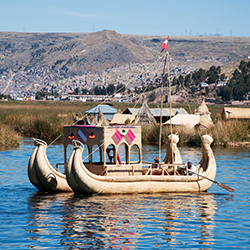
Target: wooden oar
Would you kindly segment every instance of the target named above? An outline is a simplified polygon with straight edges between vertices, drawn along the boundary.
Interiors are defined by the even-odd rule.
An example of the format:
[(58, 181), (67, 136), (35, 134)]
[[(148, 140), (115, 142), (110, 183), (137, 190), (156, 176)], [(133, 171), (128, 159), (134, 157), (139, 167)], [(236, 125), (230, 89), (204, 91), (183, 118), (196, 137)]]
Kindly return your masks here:
[(231, 192), (234, 192), (235, 190), (229, 187), (224, 184), (218, 182), (208, 178), (204, 176), (190, 170), (188, 170), (188, 171), (193, 173), (210, 181), (227, 190)]

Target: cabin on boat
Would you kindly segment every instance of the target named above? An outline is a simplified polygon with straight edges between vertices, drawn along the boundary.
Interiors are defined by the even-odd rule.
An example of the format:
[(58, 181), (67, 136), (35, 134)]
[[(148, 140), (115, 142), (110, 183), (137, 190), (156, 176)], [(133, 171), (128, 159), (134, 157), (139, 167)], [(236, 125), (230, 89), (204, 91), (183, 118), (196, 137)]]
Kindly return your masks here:
[(227, 120), (238, 119), (249, 120), (250, 118), (250, 108), (246, 108), (230, 107), (224, 107), (222, 111), (221, 116), (222, 120), (227, 121)]
[(83, 154), (87, 156), (83, 164), (93, 173), (99, 175), (142, 175), (142, 156), (141, 133), (141, 126), (108, 126), (72, 125), (63, 127), (64, 141), (64, 164), (67, 164), (67, 146), (75, 139), (81, 142), (85, 146)]

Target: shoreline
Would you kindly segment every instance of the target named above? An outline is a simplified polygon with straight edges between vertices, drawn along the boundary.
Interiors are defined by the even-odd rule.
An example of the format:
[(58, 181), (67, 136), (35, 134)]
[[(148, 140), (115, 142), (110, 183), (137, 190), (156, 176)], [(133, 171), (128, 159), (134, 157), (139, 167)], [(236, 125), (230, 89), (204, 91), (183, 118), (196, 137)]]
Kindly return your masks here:
[(250, 148), (250, 142), (229, 142), (228, 145), (229, 147), (236, 148)]

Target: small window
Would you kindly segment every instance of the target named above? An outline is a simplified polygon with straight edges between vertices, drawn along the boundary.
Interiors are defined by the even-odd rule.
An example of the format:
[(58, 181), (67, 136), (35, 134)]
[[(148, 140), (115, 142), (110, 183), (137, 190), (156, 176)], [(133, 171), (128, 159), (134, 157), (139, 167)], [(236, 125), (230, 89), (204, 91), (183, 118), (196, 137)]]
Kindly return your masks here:
[(90, 153), (87, 145), (85, 143), (84, 148), (82, 155), (82, 158), (83, 162), (89, 162), (90, 161), (89, 156)]
[(134, 144), (131, 148), (130, 153), (130, 163), (139, 163), (140, 161), (140, 151), (138, 145)]
[(123, 143), (119, 145), (117, 155), (117, 163), (124, 164), (128, 164), (128, 146), (124, 143)]
[(103, 158), (102, 153), (103, 155), (102, 148), (97, 145), (94, 145), (92, 148), (92, 162), (99, 163), (101, 162)]

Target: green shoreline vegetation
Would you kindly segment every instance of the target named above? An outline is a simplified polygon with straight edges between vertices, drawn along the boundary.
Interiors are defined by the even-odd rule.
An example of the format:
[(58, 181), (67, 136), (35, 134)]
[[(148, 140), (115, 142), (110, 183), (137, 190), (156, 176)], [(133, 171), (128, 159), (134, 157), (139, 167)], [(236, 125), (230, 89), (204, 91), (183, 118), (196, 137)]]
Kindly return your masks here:
[[(18, 146), (20, 142), (21, 136), (25, 136), (38, 138), (44, 140), (49, 144), (55, 140), (62, 143), (63, 126), (73, 124), (75, 114), (78, 113), (79, 117), (83, 117), (83, 111), (88, 109), (98, 104), (98, 103), (67, 102), (37, 101), (9, 101), (0, 103), (0, 121), (1, 125), (0, 134), (1, 135), (0, 146)], [(213, 145), (217, 145), (228, 146), (232, 143), (243, 142), (250, 142), (250, 121), (220, 121), (220, 114), (223, 108), (223, 105), (211, 105), (209, 107), (213, 121), (216, 120), (215, 125), (208, 133), (212, 135), (214, 139)], [(182, 146), (186, 145), (191, 146), (200, 146), (200, 135), (205, 132), (194, 130), (188, 130), (184, 128), (173, 128), (173, 132), (177, 132), (179, 134), (180, 140), (178, 145)], [(142, 139), (144, 144), (158, 144), (159, 132), (159, 125), (155, 126), (148, 126), (144, 125), (142, 128)], [(162, 142), (166, 143), (168, 135), (170, 134), (170, 129), (164, 126), (162, 130)], [(121, 104), (114, 103), (113, 106), (117, 108), (120, 104), (121, 110), (125, 110), (128, 107), (133, 107), (134, 104), (121, 103)], [(181, 106), (190, 112), (189, 107)], [(193, 111), (198, 105), (193, 105), (192, 107)], [(148, 106), (152, 107), (155, 105), (150, 105)]]

